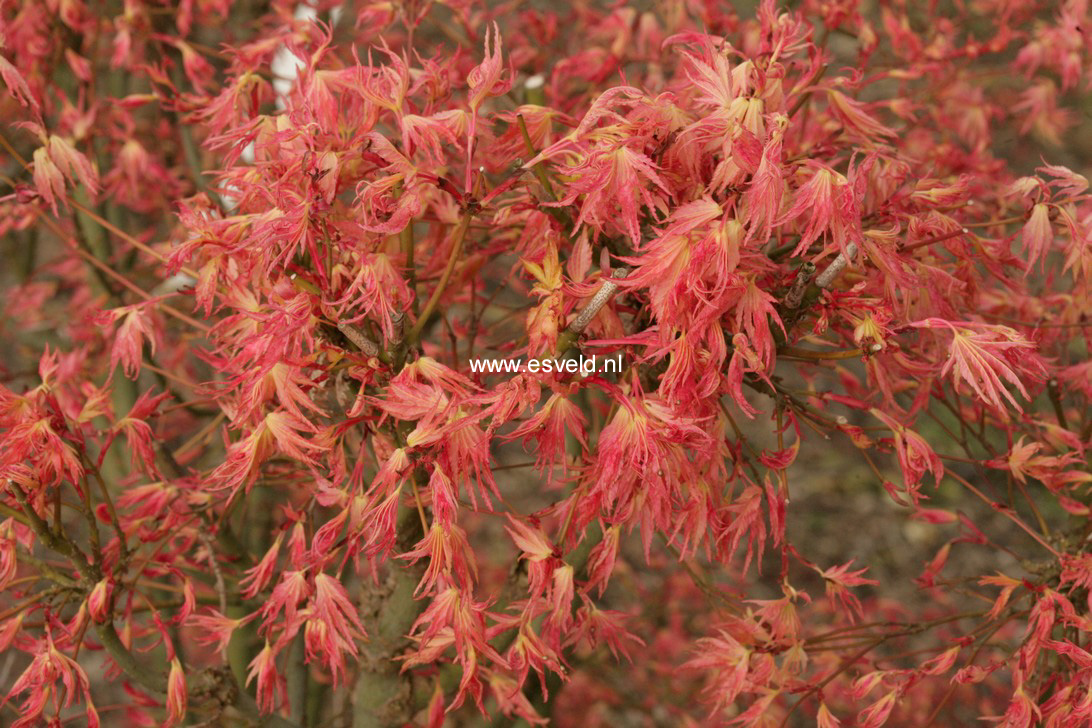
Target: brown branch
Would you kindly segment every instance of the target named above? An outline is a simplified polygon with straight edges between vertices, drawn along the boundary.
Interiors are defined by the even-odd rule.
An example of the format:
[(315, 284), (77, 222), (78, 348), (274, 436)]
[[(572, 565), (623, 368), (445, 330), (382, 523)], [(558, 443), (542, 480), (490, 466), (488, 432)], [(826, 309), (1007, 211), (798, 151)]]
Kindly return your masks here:
[(783, 301), (785, 308), (792, 310), (799, 308), (804, 298), (809, 283), (816, 270), (816, 266), (808, 260), (799, 270), (793, 282)]
[(901, 248), (901, 252), (908, 252), (940, 242), (942, 242), (965, 234), (969, 234), (969, 230), (965, 226), (961, 229), (945, 234), (926, 239), (912, 244), (906, 245)]
[(862, 356), (866, 353), (858, 348), (845, 350), (829, 351), (822, 351), (810, 350), (787, 345), (777, 349), (778, 356), (785, 356), (800, 359), (813, 361), (830, 360), (840, 360), (857, 358)]

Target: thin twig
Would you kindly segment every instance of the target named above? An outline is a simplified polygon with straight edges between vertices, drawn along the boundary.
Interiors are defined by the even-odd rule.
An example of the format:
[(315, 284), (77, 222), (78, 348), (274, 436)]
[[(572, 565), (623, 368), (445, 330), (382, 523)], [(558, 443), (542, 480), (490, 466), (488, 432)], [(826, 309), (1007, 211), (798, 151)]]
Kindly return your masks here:
[(777, 352), (779, 356), (786, 356), (794, 358), (812, 361), (825, 360), (840, 360), (857, 358), (863, 356), (864, 352), (859, 348), (845, 350), (827, 351), (810, 350), (788, 345), (778, 348)]
[(17, 483), (9, 480), (9, 485), (16, 500), (21, 507), (29, 522), (29, 526), (41, 542), (46, 547), (68, 558), (74, 567), (86, 581), (93, 583), (97, 582), (101, 576), (97, 566), (88, 562), (85, 554), (63, 534), (55, 534), (36, 512), (29, 502), (29, 498)]
[(472, 213), (468, 208), (463, 214), (453, 234), (453, 241), (445, 268), (437, 285), (421, 313), (407, 335), (407, 341), (410, 346), (416, 346), (425, 325), (437, 307), (451, 277), (461, 253), (472, 217)]
[[(41, 217), (42, 221), (58, 235), (62, 240), (75, 243), (73, 251), (100, 271), (115, 280), (146, 301), (152, 301), (155, 297), (143, 290), (98, 259), (92, 254), (86, 251), (75, 241), (54, 221), (47, 217)], [(173, 316), (206, 334), (210, 331), (210, 327), (197, 321), (191, 317), (165, 303), (158, 301), (157, 306), (166, 313)]]
[(900, 252), (907, 252), (948, 240), (966, 234), (970, 234), (966, 226), (961, 229), (913, 243), (902, 247)]
[(400, 246), (404, 256), (407, 273), (407, 285), (413, 295), (411, 304), (413, 312), (417, 313), (419, 303), (417, 293), (417, 286), (415, 260), (415, 243), (413, 227), (413, 220), (410, 220), (405, 227), (399, 234)]
[[(803, 106), (811, 96), (813, 89), (806, 88), (788, 112), (787, 116), (790, 118), (796, 114)], [(809, 79), (807, 86), (812, 86), (822, 78), (826, 71), (829, 64), (823, 64), (811, 80)]]
[(1004, 504), (993, 501), (980, 490), (968, 481), (949, 469), (944, 473), (960, 483), (993, 509), (1006, 517), (1027, 533), (1038, 543), (1053, 554), (1057, 559), (1061, 560), (1061, 554), (1030, 527), (1014, 514), (1012, 508)]
[(215, 550), (211, 539), (206, 531), (201, 528), (195, 529), (198, 538), (204, 546), (208, 555), (208, 560), (215, 577), (215, 586), (219, 600), (220, 610), (221, 614), (227, 614), (227, 598), (224, 577), (215, 555)]
[[(71, 205), (85, 214), (106, 229), (121, 238), (132, 246), (154, 258), (162, 264), (169, 265), (169, 259), (111, 223), (96, 213), (77, 202), (69, 200)], [(183, 265), (179, 270), (194, 279), (200, 279), (200, 274), (196, 271)]]
[(105, 482), (97, 466), (88, 459), (84, 458), (89, 473), (98, 484), (113, 528), (119, 540), (119, 553), (120, 559), (123, 563), (127, 561), (129, 553), (126, 535), (121, 525), (116, 509)]
[(867, 644), (854, 654), (842, 661), (837, 669), (822, 681), (803, 694), (789, 710), (780, 724), (780, 728), (786, 728), (793, 713), (808, 699), (819, 692), (828, 684), (848, 669), (860, 659), (889, 639), (889, 635), (877, 639)]
[[(557, 202), (559, 198), (556, 193), (549, 178), (548, 174), (541, 162), (535, 164), (531, 167), (533, 172), (543, 188), (552, 202)], [(517, 122), (521, 133), (525, 148), (532, 159), (539, 155), (535, 149), (522, 114), (517, 114)]]

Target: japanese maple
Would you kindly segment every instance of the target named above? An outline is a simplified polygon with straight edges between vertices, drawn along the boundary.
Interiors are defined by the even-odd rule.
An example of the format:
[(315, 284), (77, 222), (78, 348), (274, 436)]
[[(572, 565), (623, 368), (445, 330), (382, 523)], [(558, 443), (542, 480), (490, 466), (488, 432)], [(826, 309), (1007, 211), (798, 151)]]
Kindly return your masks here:
[[(1086, 0), (943, 3), (827, 1), (608, 3), (432, 2), (0, 1), (0, 153), (4, 352), (0, 360), (0, 642), (4, 724), (359, 726), (527, 724), (791, 726), (970, 725), (980, 719), (1010, 727), (1092, 725), (1092, 495), (1090, 491), (1092, 208), (1078, 131), (1086, 136), (1092, 24)], [(538, 366), (578, 355), (622, 361), (620, 370)]]

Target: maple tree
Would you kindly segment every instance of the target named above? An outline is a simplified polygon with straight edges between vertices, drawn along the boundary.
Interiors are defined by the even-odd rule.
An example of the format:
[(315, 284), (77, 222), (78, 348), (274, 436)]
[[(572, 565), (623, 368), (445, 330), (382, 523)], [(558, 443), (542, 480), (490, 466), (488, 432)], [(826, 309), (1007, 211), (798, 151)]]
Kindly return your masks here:
[[(1092, 495), (1089, 491), (1092, 204), (1079, 153), (1063, 144), (1087, 107), (1092, 27), (1087, 0), (942, 3), (765, 0), (746, 10), (712, 0), (655, 3), (293, 2), (0, 1), (1, 222), (5, 251), (0, 403), (0, 646), (7, 724), (365, 726), (512, 724), (818, 726), (942, 725), (1071, 726), (1092, 723)], [(925, 557), (879, 578), (876, 553), (831, 549), (807, 524), (819, 456), (837, 459), (836, 473), (864, 472), (852, 497), (882, 504), (881, 529), (924, 535)], [(621, 372), (525, 366), (575, 355), (622, 358)], [(863, 528), (848, 496), (821, 494), (835, 533)], [(480, 359), (522, 361), (518, 372), (470, 367)]]

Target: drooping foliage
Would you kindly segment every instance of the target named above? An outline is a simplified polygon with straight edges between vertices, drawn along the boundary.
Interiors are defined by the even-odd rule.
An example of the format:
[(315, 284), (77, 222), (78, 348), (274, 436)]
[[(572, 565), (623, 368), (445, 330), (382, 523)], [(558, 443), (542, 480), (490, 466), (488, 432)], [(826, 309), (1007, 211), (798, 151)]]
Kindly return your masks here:
[[(474, 725), (503, 718), (562, 725), (938, 725), (1071, 726), (1092, 723), (1090, 508), (1092, 210), (1076, 131), (1087, 126), (1092, 24), (1086, 0), (878, 1), (590, 3), (145, 1), (0, 1), (1, 231), (4, 236), (0, 426), (0, 642), (7, 691), (4, 723), (351, 725)], [(859, 498), (882, 504), (879, 527), (929, 545), (911, 569), (875, 571), (884, 553), (833, 548), (815, 529), (851, 536)], [(860, 471), (852, 487), (828, 490), (823, 525), (801, 507), (819, 478)]]

